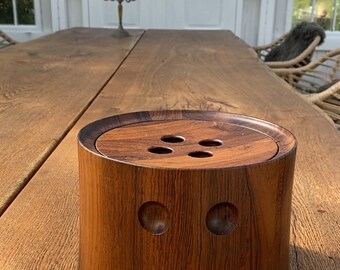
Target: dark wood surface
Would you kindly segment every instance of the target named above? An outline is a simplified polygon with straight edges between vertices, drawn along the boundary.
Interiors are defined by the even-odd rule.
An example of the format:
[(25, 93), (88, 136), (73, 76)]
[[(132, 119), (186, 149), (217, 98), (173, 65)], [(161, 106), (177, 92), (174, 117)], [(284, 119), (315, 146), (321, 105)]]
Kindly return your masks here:
[[(220, 111), (251, 115), (279, 124), (293, 132), (298, 141), (298, 150), (294, 183), (290, 249), (291, 269), (339, 269), (340, 262), (339, 243), (340, 138), (338, 133), (324, 116), (307, 103), (256, 59), (252, 50), (230, 32), (208, 31), (158, 31), (146, 32), (123, 64), (80, 119), (65, 137), (0, 219), (0, 269), (78, 269), (79, 231), (79, 197), (76, 137), (80, 128), (92, 121), (111, 115), (135, 111), (174, 109), (192, 109)], [(94, 51), (98, 43), (94, 39), (90, 44)], [(11, 169), (26, 169), (17, 160), (18, 166)], [(86, 36), (94, 34), (97, 30), (87, 30)], [(93, 60), (99, 64), (103, 59)]]
[[(167, 269), (171, 270), (180, 269), (264, 269), (289, 270), (289, 236), (292, 189), (296, 144), (293, 135), (280, 127), (257, 119), (227, 113), (200, 111), (159, 111), (125, 114), (98, 121), (82, 129), (79, 136), (80, 204), (80, 269)], [(106, 157), (107, 152), (112, 159)]]
[(124, 40), (111, 39), (105, 38), (110, 34), (110, 30), (99, 29), (95, 30), (78, 28), (59, 32), (53, 35), (30, 42), (13, 46), (0, 51), (0, 124), (1, 128), (0, 139), (0, 162), (1, 166), (0, 175), (0, 215), (11, 202), (41, 165), (60, 142), (114, 73), (141, 35), (142, 31), (134, 31), (132, 37)]
[[(102, 155), (136, 165), (167, 168), (180, 168), (184, 169), (201, 168), (209, 169), (251, 165), (274, 159), (292, 149), (288, 148), (293, 140), (283, 128), (260, 121), (257, 123), (255, 119), (250, 119), (235, 115), (223, 115), (218, 118), (219, 114), (205, 114), (201, 116), (199, 112), (181, 112), (173, 111), (172, 113), (165, 111), (167, 121), (156, 119), (161, 118), (162, 114), (155, 112), (156, 117), (150, 116), (147, 121), (149, 113), (141, 114), (140, 118), (145, 120), (110, 130), (98, 136), (95, 141), (96, 149)], [(95, 124), (90, 128), (103, 131), (103, 127), (96, 127), (99, 123), (103, 124), (110, 120), (106, 119)], [(176, 143), (171, 140), (181, 139)], [(120, 124), (123, 121), (119, 119)]]

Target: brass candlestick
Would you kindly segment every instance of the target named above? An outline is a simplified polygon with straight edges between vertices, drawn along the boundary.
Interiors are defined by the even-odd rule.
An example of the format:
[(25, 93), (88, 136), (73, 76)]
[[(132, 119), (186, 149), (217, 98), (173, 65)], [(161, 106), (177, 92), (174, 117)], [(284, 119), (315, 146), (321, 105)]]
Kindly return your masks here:
[[(122, 24), (123, 8), (122, 3), (124, 0), (109, 0), (111, 1), (118, 1), (118, 16), (119, 18), (118, 29), (114, 30), (114, 32), (112, 34), (113, 37), (117, 37), (119, 38), (123, 37), (127, 37), (131, 35), (124, 29)], [(136, 1), (134, 0), (125, 0), (127, 2)], [(107, 1), (109, 1), (108, 0), (104, 0)]]

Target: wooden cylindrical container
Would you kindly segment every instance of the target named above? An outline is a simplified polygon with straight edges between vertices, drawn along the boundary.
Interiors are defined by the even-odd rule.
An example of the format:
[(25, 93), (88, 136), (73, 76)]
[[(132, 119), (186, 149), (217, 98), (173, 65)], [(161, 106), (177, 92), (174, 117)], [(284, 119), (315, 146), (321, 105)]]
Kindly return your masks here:
[(106, 118), (90, 124), (81, 130), (79, 136), (80, 196), (80, 269), (98, 270), (113, 269), (142, 269), (147, 270), (174, 269), (230, 269), (289, 270), (289, 239), (292, 190), (296, 145), (296, 140), (290, 132), (274, 124), (250, 117), (216, 112), (188, 111), (160, 111), (131, 113)]

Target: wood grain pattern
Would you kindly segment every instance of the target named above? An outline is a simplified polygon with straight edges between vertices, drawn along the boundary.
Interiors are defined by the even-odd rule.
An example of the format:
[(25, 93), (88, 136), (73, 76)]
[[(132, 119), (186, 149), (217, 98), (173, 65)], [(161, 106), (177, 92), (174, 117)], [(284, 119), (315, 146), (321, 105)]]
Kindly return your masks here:
[[(232, 166), (242, 166), (257, 163), (271, 159), (276, 155), (278, 148), (276, 142), (270, 137), (243, 126), (237, 125), (229, 125), (225, 122), (211, 122), (195, 120), (176, 120), (169, 124), (169, 122), (157, 121), (118, 128), (105, 133), (97, 139), (96, 146), (100, 153), (111, 158), (120, 160), (137, 165), (151, 166), (167, 168), (214, 168)], [(172, 143), (162, 141), (162, 137), (172, 135), (174, 139), (179, 136), (184, 139), (183, 143)], [(213, 147), (201, 145), (198, 143), (205, 140), (218, 141), (221, 145)], [(192, 158), (196, 153), (198, 158)], [(201, 152), (203, 157), (199, 158)]]
[[(93, 123), (81, 130), (79, 137), (80, 201), (80, 269), (236, 269), (266, 269), (289, 270), (289, 234), (293, 176), (296, 145), (293, 135), (281, 128), (263, 121), (237, 115), (196, 111), (162, 111), (149, 113), (145, 112), (116, 116)], [(149, 144), (168, 133), (179, 132), (184, 141), (180, 143), (164, 142), (172, 145), (173, 153), (156, 152), (148, 153)], [(197, 142), (206, 137), (219, 138), (220, 146), (208, 147), (212, 156), (191, 156), (187, 153), (197, 153)], [(112, 152), (109, 158), (98, 151)], [(270, 155), (266, 156), (265, 148)]]
[[(339, 222), (340, 158), (340, 138), (338, 133), (323, 116), (295, 93), (256, 59), (252, 50), (230, 32), (208, 31), (146, 31), (141, 40), (109, 83), (41, 168), (0, 219), (0, 269), (78, 269), (79, 231), (79, 199), (76, 137), (80, 128), (92, 121), (116, 114), (145, 110), (186, 109), (221, 111), (250, 115), (280, 124), (294, 133), (298, 141), (298, 148), (293, 193), (293, 206), (291, 228), (290, 257), (292, 270), (310, 269), (315, 270), (337, 270), (340, 265), (339, 242)], [(95, 41), (92, 46), (96, 47)]]
[(111, 39), (105, 38), (111, 34), (109, 30), (98, 29), (91, 31), (87, 29), (78, 28), (68, 31), (61, 31), (56, 34), (24, 44), (19, 44), (0, 52), (0, 123), (1, 127), (0, 156), (0, 215), (19, 192), (62, 139), (106, 83), (124, 59), (139, 38), (141, 31), (134, 32), (134, 36), (124, 40)]

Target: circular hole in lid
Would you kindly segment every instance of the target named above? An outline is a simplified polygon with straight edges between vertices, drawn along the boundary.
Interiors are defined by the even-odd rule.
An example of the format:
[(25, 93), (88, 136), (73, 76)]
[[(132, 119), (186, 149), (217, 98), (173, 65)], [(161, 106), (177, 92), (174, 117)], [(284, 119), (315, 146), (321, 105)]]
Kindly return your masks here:
[(208, 139), (204, 140), (202, 140), (198, 143), (202, 146), (211, 147), (217, 146), (220, 146), (224, 143), (220, 140), (216, 139)]
[(181, 136), (175, 135), (164, 135), (166, 136), (162, 136), (161, 139), (163, 142), (172, 143), (180, 143), (185, 141), (185, 138)]
[(173, 152), (174, 151), (170, 148), (162, 147), (152, 147), (147, 150), (151, 153), (158, 154), (169, 154)]
[(188, 154), (190, 157), (199, 158), (206, 158), (211, 157), (214, 155), (210, 152), (206, 151), (193, 151), (195, 152), (191, 152)]

